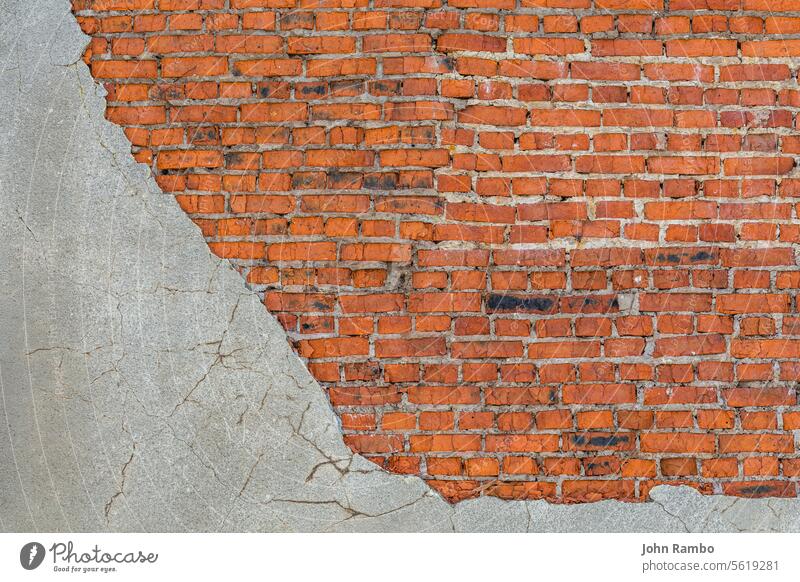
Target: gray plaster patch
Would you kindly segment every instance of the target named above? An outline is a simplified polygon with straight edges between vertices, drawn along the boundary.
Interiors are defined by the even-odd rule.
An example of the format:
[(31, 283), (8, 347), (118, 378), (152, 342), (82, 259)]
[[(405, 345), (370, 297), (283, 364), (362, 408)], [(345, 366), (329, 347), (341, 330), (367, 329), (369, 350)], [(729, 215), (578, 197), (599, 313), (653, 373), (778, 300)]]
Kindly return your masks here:
[(79, 58), (86, 41), (70, 12), (68, 0), (0, 0), (0, 375), (0, 529), (10, 531), (800, 531), (800, 501), (772, 499), (748, 500), (698, 494), (689, 488), (655, 488), (651, 503), (629, 504), (613, 501), (576, 505), (552, 505), (545, 502), (509, 502), (487, 497), (450, 506), (418, 478), (388, 474), (347, 449), (328, 400), (288, 345), (282, 329), (228, 263), (211, 255), (201, 234), (169, 195), (161, 193), (145, 167), (134, 163), (123, 131), (104, 120), (104, 94)]

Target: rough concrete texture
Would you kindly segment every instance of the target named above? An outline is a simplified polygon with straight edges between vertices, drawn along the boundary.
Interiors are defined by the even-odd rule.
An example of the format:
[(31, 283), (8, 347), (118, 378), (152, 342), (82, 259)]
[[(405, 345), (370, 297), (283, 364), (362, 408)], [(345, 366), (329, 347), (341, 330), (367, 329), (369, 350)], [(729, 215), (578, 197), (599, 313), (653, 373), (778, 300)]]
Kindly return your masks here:
[(633, 504), (610, 501), (570, 506), (482, 498), (450, 506), (417, 478), (388, 474), (348, 450), (327, 399), (287, 344), (283, 331), (227, 263), (212, 256), (200, 233), (169, 195), (159, 192), (145, 167), (133, 163), (123, 131), (103, 120), (104, 95), (79, 58), (86, 41), (70, 13), (68, 0), (0, 0), (0, 52), (2, 59), (0, 126), (0, 415), (0, 525), (4, 531), (722, 531), (800, 530), (800, 501), (780, 499), (751, 500), (696, 494), (692, 489), (659, 487), (651, 493), (654, 503)]

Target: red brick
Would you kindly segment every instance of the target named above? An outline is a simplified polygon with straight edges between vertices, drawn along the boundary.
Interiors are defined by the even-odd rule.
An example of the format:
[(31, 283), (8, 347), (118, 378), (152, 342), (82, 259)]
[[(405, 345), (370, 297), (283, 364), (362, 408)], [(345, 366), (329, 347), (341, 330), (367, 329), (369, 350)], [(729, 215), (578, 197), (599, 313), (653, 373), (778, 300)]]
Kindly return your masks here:
[(799, 468), (790, 431), (800, 428), (796, 382), (800, 380), (800, 325), (793, 313), (800, 276), (795, 250), (800, 231), (791, 221), (800, 206), (800, 183), (792, 177), (800, 143), (792, 133), (800, 100), (788, 59), (800, 56), (800, 40), (775, 36), (800, 34), (799, 5), (791, 0), (524, 0), (517, 11), (512, 0), (402, 0), (303, 2), (288, 0), (76, 0), (72, 6), (91, 42), (84, 59), (107, 89), (107, 119), (123, 127), (135, 160), (150, 165), (163, 192), (173, 194), (217, 255), (231, 262), (274, 314), (339, 413), (348, 446), (392, 472), (421, 475), (452, 502), (476, 496), (580, 502), (609, 498), (639, 500), (662, 481), (737, 495), (794, 496)]

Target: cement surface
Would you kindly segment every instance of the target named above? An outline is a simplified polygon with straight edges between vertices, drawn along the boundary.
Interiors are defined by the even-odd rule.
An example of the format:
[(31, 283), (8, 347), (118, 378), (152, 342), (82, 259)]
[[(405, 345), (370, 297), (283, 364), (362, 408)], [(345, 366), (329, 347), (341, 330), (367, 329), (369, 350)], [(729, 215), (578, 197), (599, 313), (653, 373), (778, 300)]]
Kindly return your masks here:
[(656, 487), (650, 503), (631, 504), (612, 501), (568, 506), (485, 498), (449, 505), (417, 478), (389, 474), (348, 451), (328, 400), (288, 345), (282, 329), (228, 263), (212, 256), (201, 234), (168, 194), (161, 193), (145, 167), (134, 163), (123, 131), (104, 120), (104, 93), (79, 57), (88, 40), (79, 30), (66, 0), (0, 0), (0, 383), (0, 528), (4, 531), (782, 531), (800, 531), (800, 500), (747, 500), (698, 494), (688, 488)]

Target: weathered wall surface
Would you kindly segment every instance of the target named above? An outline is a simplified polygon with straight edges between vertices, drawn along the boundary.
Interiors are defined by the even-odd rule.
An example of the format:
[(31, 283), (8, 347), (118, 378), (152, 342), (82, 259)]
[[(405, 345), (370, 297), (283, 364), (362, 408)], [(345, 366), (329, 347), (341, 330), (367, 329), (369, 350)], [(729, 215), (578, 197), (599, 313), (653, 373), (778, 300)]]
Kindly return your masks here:
[(800, 530), (800, 503), (786, 499), (747, 499), (700, 495), (688, 488), (658, 487), (649, 492), (655, 503), (631, 504), (609, 501), (571, 506), (482, 498), (450, 506), (417, 477), (392, 475), (350, 452), (324, 393), (290, 349), (282, 329), (228, 263), (211, 255), (201, 234), (168, 194), (160, 192), (146, 167), (133, 163), (123, 131), (104, 120), (105, 98), (79, 57), (87, 40), (77, 28), (66, 0), (0, 0), (0, 299), (0, 527), (5, 531), (396, 531), (569, 531)]
[(92, 41), (85, 60), (108, 91), (107, 118), (125, 128), (136, 159), (150, 165), (162, 190), (172, 193), (202, 231), (214, 253), (233, 262), (284, 328), (335, 406), (349, 447), (395, 473), (420, 475), (451, 501), (483, 495), (576, 502), (610, 498), (643, 500), (657, 483), (686, 483), (704, 492), (748, 496), (797, 496), (800, 463), (792, 432), (800, 427), (796, 383), (800, 377), (800, 320), (796, 316), (800, 269), (797, 264), (797, 128), (800, 2), (751, 0), (169, 0), (73, 0), (75, 14)]

